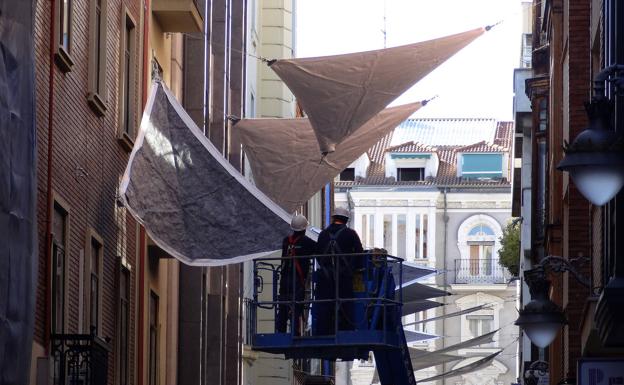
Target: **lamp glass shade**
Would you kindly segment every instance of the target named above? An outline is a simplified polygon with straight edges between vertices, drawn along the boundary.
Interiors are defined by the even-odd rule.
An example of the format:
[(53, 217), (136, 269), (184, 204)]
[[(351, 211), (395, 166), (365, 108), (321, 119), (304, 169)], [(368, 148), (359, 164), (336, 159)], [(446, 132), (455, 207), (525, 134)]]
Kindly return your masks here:
[(620, 167), (615, 167), (611, 165), (591, 165), (586, 166), (577, 166), (569, 168), (570, 176), (581, 193), (587, 199), (593, 204), (597, 206), (602, 206), (612, 199), (620, 190), (624, 184), (624, 168)]
[(522, 326), (524, 331), (532, 342), (535, 345), (541, 348), (545, 348), (551, 344), (556, 337), (559, 331), (563, 324), (557, 323), (537, 323)]

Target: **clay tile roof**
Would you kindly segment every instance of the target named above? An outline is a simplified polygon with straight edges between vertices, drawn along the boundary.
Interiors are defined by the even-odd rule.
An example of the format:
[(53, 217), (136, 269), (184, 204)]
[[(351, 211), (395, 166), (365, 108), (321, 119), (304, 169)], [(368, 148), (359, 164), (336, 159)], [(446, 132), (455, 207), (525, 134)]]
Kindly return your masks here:
[(498, 145), (504, 148), (510, 148), (512, 143), (513, 137), (513, 131), (514, 129), (513, 122), (498, 122), (496, 133), (495, 135), (494, 144)]
[(415, 142), (412, 141), (398, 145), (389, 147), (385, 149), (385, 152), (400, 153), (431, 153), (435, 152), (435, 148)]
[(455, 150), (458, 152), (503, 152), (508, 151), (504, 147), (494, 144), (488, 143), (484, 141), (479, 142), (470, 145), (459, 147)]
[[(379, 141), (367, 151), (370, 162), (365, 178), (358, 178), (354, 181), (335, 181), (335, 187), (368, 186), (372, 185), (395, 186), (434, 186), (497, 187), (510, 187), (510, 182), (506, 179), (470, 179), (457, 176), (457, 154), (463, 152), (509, 152), (513, 134), (513, 122), (497, 122), (493, 119), (409, 119)], [(439, 160), (438, 174), (434, 179), (430, 177), (423, 181), (397, 181), (393, 178), (385, 178), (385, 156), (386, 152), (401, 153), (436, 153)], [(439, 143), (431, 142), (439, 139)]]

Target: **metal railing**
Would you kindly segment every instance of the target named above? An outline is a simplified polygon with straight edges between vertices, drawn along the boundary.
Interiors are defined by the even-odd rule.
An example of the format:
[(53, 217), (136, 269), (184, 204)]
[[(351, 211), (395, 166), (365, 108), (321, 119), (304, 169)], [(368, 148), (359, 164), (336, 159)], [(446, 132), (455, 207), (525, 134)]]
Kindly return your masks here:
[(52, 348), (51, 354), (53, 362), (53, 385), (106, 385), (108, 372), (108, 355), (110, 348), (106, 342), (95, 335), (89, 334), (52, 334), (51, 338)]
[[(402, 259), (384, 254), (360, 253), (362, 254), (341, 254), (264, 258), (254, 260), (254, 296), (252, 300), (246, 300), (245, 306), (248, 317), (246, 325), (251, 334), (245, 337), (250, 337), (257, 333), (277, 333), (275, 326), (279, 309), (290, 309), (288, 319), (289, 327), (287, 333), (294, 335), (312, 335), (313, 326), (309, 314), (314, 306), (331, 306), (333, 313), (333, 331), (344, 330), (339, 321), (347, 322), (353, 329), (369, 328), (374, 319), (376, 327), (381, 330), (385, 330), (393, 314), (400, 314), (402, 303)], [(292, 284), (290, 294), (297, 291), (295, 285), (301, 285), (300, 272), (298, 268), (292, 268), (294, 261), (310, 264), (309, 272), (305, 278), (305, 294), (303, 299), (297, 299), (291, 294), (287, 296), (280, 296), (280, 282), (289, 274), (288, 284)], [(391, 284), (380, 281), (377, 285), (371, 285), (377, 278), (371, 277), (372, 265), (383, 271), (394, 271), (398, 277), (397, 282), (391, 282), (392, 290), (396, 285), (399, 289), (391, 296), (381, 290), (381, 285)], [(349, 319), (343, 308), (360, 306), (366, 308), (365, 312), (368, 316), (363, 319)], [(328, 298), (319, 294), (319, 279), (324, 283), (333, 285), (333, 293)], [(294, 315), (295, 306), (303, 307), (303, 331), (291, 326), (299, 324)], [(346, 277), (350, 277), (352, 283), (341, 282)], [(349, 287), (346, 291), (353, 295), (345, 296), (345, 285)], [(282, 271), (284, 266), (288, 266), (287, 271)], [(393, 276), (387, 272), (386, 277)], [(348, 269), (348, 274), (342, 274)]]
[(455, 259), (455, 284), (504, 284), (512, 277), (505, 267), (500, 266), (498, 259)]

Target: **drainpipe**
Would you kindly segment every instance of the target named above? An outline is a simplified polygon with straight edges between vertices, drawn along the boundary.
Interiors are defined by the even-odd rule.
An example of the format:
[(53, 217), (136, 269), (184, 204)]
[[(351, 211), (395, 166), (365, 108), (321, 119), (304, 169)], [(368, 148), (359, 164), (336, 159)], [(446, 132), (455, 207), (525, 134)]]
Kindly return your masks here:
[(47, 155), (46, 205), (46, 243), (45, 258), (46, 284), (45, 319), (44, 342), (46, 356), (49, 353), (51, 328), (51, 301), (47, 300), (52, 297), (52, 284), (51, 280), (52, 268), (52, 212), (53, 208), (52, 195), (53, 148), (53, 142), (54, 82), (54, 78), (55, 32), (54, 24), (56, 16), (56, 4), (55, 0), (50, 0), (50, 22), (49, 51), (48, 96), (48, 132)]
[[(443, 261), (444, 259), (444, 269), (447, 270), (446, 268), (448, 253), (448, 248), (447, 244), (448, 240), (448, 224), (449, 218), (447, 212), (448, 212), (447, 197), (447, 187), (444, 187), (443, 192), (444, 201), (443, 210), (444, 234)], [(446, 270), (443, 276), (443, 285), (445, 291), (448, 285), (447, 276)], [(446, 320), (443, 320), (442, 325), (442, 335), (445, 336), (445, 326)], [(443, 368), (442, 372), (445, 373), (446, 371), (446, 363), (443, 363)], [(447, 297), (443, 297), (443, 302), (445, 306), (447, 303)], [(446, 376), (443, 379), (443, 385), (446, 385)], [(443, 337), (443, 348), (446, 344)]]
[(331, 192), (330, 185), (328, 182), (325, 186), (324, 191), (324, 201), (325, 205), (324, 210), (325, 227), (330, 225), (331, 218), (331, 210), (332, 212), (331, 203), (331, 198), (330, 194)]
[[(144, 328), (145, 314), (145, 270), (146, 248), (146, 234), (143, 226), (139, 226), (139, 250), (138, 273), (139, 277), (138, 300), (138, 306), (139, 310), (138, 315), (137, 339), (138, 344), (137, 353), (137, 385), (143, 385), (144, 381), (144, 336), (145, 332)], [(149, 0), (144, 0), (143, 5), (143, 49), (142, 56), (143, 62), (142, 66), (143, 70), (142, 85), (142, 104), (144, 109), (147, 101), (149, 82), (151, 71), (151, 67), (148, 65), (149, 61), (148, 47), (149, 39), (149, 11), (150, 5)]]

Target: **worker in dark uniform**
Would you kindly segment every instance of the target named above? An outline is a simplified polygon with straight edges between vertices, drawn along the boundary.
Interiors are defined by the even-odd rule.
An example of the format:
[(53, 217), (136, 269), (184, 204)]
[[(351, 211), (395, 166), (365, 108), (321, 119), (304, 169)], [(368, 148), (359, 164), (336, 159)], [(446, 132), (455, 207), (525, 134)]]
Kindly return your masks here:
[[(311, 262), (311, 259), (292, 258), (282, 259), (279, 286), (279, 301), (292, 301), (294, 292), (294, 301), (303, 301), (305, 297), (306, 282)], [(305, 235), (308, 222), (305, 216), (301, 215), (294, 215), (291, 221), (292, 234), (284, 238), (282, 249), (282, 257), (308, 256), (314, 253), (317, 243)], [(301, 335), (304, 304), (296, 304), (292, 306), (289, 304), (279, 304), (276, 321), (276, 332), (281, 333), (285, 333), (287, 329), (287, 320), (293, 320), (292, 313), (294, 307), (294, 315), (295, 327), (291, 326), (294, 330), (295, 335)]]
[[(353, 279), (354, 269), (358, 261), (363, 256), (350, 256), (345, 254), (364, 253), (360, 238), (354, 230), (347, 227), (347, 223), (349, 219), (349, 211), (343, 208), (336, 208), (332, 216), (332, 223), (319, 234), (316, 254), (320, 255), (327, 254), (337, 254), (337, 257), (321, 257), (317, 259), (319, 267), (318, 281), (315, 287), (315, 299), (336, 299), (336, 279), (338, 279), (338, 294), (340, 298), (353, 298)], [(335, 316), (335, 308), (333, 303), (317, 304), (315, 334), (321, 335), (326, 334), (334, 334)], [(340, 305), (338, 313), (338, 324), (339, 330), (348, 330), (353, 329), (355, 324), (352, 316), (353, 302), (345, 302)]]

